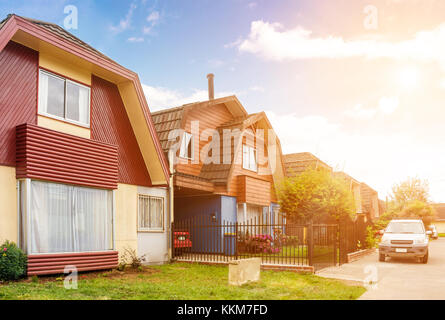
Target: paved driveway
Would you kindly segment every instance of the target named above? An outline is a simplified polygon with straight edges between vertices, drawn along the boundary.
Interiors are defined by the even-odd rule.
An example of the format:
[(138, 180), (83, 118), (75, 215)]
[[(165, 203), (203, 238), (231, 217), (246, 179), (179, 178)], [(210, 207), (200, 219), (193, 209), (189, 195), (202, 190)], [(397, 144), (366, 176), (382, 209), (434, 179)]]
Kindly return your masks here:
[(376, 279), (375, 284), (367, 285), (368, 289), (360, 298), (365, 300), (370, 299), (445, 299), (445, 239), (441, 238), (430, 242), (428, 265), (417, 262), (413, 259), (405, 259), (387, 258), (385, 262), (378, 262), (378, 256), (377, 252), (367, 256), (357, 261), (337, 267), (333, 267), (320, 270), (317, 274), (324, 277), (356, 281), (363, 281), (367, 279)]

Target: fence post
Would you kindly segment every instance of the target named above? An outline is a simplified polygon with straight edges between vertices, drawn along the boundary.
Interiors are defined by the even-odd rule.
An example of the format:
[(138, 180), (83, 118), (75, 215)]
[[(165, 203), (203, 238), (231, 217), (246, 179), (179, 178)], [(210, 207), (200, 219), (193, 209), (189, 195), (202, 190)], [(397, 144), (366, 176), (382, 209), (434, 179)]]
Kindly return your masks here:
[(335, 225), (334, 230), (334, 236), (335, 234), (333, 241), (334, 239), (334, 264), (336, 267), (337, 263), (338, 251), (337, 245), (337, 241), (339, 240), (339, 226), (337, 225)]
[(238, 260), (238, 223), (236, 220), (235, 225), (235, 259)]
[(314, 247), (313, 240), (313, 225), (312, 220), (308, 225), (308, 255), (309, 265), (312, 266), (313, 264), (313, 251)]

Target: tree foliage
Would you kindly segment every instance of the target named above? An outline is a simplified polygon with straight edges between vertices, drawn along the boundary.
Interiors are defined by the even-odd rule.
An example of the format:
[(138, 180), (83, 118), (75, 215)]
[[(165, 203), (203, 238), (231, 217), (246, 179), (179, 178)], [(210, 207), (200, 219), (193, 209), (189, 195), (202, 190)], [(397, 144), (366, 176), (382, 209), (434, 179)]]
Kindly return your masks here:
[(348, 216), (351, 217), (355, 214), (355, 204), (353, 195), (345, 181), (340, 178), (335, 177), (328, 170), (310, 168), (294, 177), (285, 178), (281, 187), (278, 193), (281, 210), (286, 213), (287, 220), (291, 222), (300, 222), (319, 221), (324, 219), (331, 218), (338, 220)]
[(429, 201), (429, 189), (427, 180), (422, 180), (418, 178), (407, 178), (406, 180), (394, 185), (392, 189), (392, 193), (390, 196), (391, 200), (388, 205), (387, 211), (383, 217), (381, 217), (382, 225), (389, 222), (390, 218), (401, 217), (418, 218), (422, 219), (425, 224), (426, 225), (430, 224), (436, 213)]
[(394, 185), (392, 189), (391, 199), (398, 205), (402, 208), (408, 203), (415, 201), (419, 201), (424, 203), (428, 203), (429, 199), (429, 186), (427, 181), (415, 177), (413, 178), (409, 178), (406, 180)]

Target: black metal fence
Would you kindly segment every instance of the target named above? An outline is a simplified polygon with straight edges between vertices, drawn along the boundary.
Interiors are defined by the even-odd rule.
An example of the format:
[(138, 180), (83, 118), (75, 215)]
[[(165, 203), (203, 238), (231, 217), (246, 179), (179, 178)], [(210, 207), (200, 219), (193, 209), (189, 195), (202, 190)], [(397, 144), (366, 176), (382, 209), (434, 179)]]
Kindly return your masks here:
[(372, 225), (372, 223), (365, 220), (364, 216), (359, 216), (354, 220), (347, 219), (339, 224), (339, 260), (340, 264), (347, 262), (347, 254), (366, 248), (367, 227)]
[(188, 219), (176, 221), (173, 225), (173, 258), (179, 261), (185, 261), (215, 263), (223, 263), (242, 258), (259, 257), (264, 265), (313, 266), (317, 269), (338, 264), (338, 243), (339, 229), (337, 224), (308, 224), (270, 223), (254, 218), (244, 223), (222, 221), (220, 222), (207, 216), (196, 216)]

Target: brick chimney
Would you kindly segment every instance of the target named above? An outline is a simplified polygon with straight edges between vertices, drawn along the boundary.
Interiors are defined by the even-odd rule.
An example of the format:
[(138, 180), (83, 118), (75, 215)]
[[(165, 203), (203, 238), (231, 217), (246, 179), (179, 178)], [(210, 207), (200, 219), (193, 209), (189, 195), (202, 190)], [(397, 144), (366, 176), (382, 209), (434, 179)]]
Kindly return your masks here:
[(207, 75), (208, 83), (208, 88), (209, 100), (213, 100), (214, 98), (214, 74), (211, 73)]

